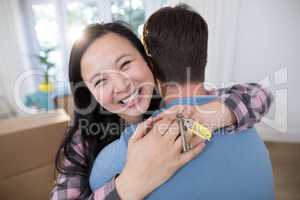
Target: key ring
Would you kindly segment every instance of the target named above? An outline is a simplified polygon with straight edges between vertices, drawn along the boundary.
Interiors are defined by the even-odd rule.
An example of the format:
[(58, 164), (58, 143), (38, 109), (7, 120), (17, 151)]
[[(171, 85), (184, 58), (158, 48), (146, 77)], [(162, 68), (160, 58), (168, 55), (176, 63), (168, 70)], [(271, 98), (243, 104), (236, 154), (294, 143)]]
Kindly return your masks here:
[(191, 119), (185, 119), (184, 124), (184, 125), (187, 129), (188, 130), (194, 134), (205, 140), (210, 141), (212, 137), (212, 133), (211, 132), (208, 128), (201, 124)]

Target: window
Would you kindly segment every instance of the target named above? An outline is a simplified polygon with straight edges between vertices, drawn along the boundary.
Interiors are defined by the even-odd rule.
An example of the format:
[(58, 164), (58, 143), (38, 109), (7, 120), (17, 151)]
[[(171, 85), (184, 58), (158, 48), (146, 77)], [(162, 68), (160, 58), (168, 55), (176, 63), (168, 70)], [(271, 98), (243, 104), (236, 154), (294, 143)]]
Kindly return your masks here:
[[(24, 23), (25, 23), (28, 35), (28, 45), (30, 54), (36, 54), (42, 49), (56, 47), (56, 49), (49, 55), (49, 59), (55, 64), (54, 76), (60, 76), (56, 71), (67, 72), (67, 68), (70, 51), (72, 44), (80, 35), (84, 27), (90, 23), (99, 22), (106, 22), (114, 20), (122, 20), (130, 24), (134, 32), (139, 35), (142, 33), (142, 29), (146, 16), (153, 12), (166, 2), (166, 0), (55, 0), (22, 0), (24, 8)], [(31, 59), (35, 66), (38, 64), (35, 59)], [(63, 80), (67, 80), (64, 76)]]
[[(56, 13), (56, 9), (54, 5), (52, 4), (36, 4), (32, 6), (32, 10), (34, 18), (34, 29), (38, 43), (39, 48), (42, 49), (50, 48), (59, 46), (59, 33), (57, 24)], [(50, 54), (49, 55), (49, 60), (54, 63), (58, 66), (61, 66), (62, 64), (61, 50), (58, 48)], [(38, 52), (34, 53), (38, 55)]]
[(52, 4), (38, 4), (32, 6), (33, 13), (35, 21), (35, 26), (34, 28), (37, 34), (37, 36), (38, 40), (42, 47), (43, 46), (55, 46), (59, 43), (57, 43), (58, 37), (58, 29), (56, 21), (56, 10), (54, 5)]
[(168, 0), (161, 0), (160, 3), (161, 6), (164, 7), (168, 5)]
[(79, 37), (81, 32), (85, 26), (92, 23), (99, 22), (98, 7), (97, 9), (98, 3), (95, 1), (89, 1), (91, 2), (85, 1), (75, 1), (73, 2), (68, 2), (67, 5), (67, 19), (68, 33), (69, 45), (70, 45)]
[(145, 20), (145, 14), (143, 2), (142, 0), (112, 0), (111, 5), (112, 19), (113, 21), (117, 20), (121, 20), (129, 23), (136, 34), (141, 35), (142, 27)]

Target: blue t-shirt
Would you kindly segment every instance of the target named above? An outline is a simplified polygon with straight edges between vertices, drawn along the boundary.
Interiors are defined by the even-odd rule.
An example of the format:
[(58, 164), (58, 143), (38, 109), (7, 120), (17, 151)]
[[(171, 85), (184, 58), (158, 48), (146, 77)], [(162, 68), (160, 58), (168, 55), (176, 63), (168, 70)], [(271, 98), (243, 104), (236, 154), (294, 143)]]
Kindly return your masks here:
[[(223, 134), (215, 132), (211, 142), (207, 144), (205, 150), (198, 156), (179, 170), (167, 181), (150, 194), (146, 199), (190, 199), (188, 200), (206, 199), (215, 200), (213, 199), (248, 200), (274, 200), (274, 193), (272, 169), (268, 152), (264, 144), (259, 137), (255, 129), (251, 128), (238, 134)], [(119, 139), (106, 146), (98, 155), (94, 163), (90, 178), (90, 188), (94, 191), (102, 186), (117, 174), (121, 173), (126, 161), (128, 140), (134, 132), (136, 125), (132, 125), (126, 128)], [(198, 105), (207, 103), (215, 98), (211, 96), (200, 96), (202, 97), (184, 98), (177, 99), (163, 107), (166, 109), (178, 104)], [(160, 109), (155, 115), (162, 111)]]

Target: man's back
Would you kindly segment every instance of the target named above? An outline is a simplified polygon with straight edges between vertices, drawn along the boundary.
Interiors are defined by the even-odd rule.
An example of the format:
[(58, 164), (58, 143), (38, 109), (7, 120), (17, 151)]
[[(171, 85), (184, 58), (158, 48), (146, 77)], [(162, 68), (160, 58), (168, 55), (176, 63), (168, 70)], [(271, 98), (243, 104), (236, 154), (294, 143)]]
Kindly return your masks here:
[[(255, 129), (251, 128), (242, 132), (233, 134), (226, 133), (226, 134), (215, 133), (210, 143), (207, 144), (204, 151), (192, 161), (182, 168), (172, 177), (148, 196), (147, 199), (161, 200), (161, 199), (196, 200), (204, 199), (215, 200), (223, 199), (238, 200), (270, 200), (274, 199), (273, 179), (271, 163), (268, 152), (264, 144), (259, 137)], [(128, 140), (134, 132), (136, 125), (126, 128), (120, 139), (115, 141), (102, 150), (96, 159), (91, 175), (90, 184), (93, 191), (117, 174), (121, 172), (126, 162), (127, 148)], [(208, 96), (200, 96), (202, 97), (184, 98), (175, 100), (163, 107), (167, 109), (175, 105), (181, 104), (186, 105), (204, 104), (214, 99), (214, 97)], [(155, 115), (162, 111), (158, 111)]]
[(245, 200), (265, 200), (274, 199), (273, 178), (271, 164), (267, 150), (265, 146), (258, 136), (255, 129), (248, 129), (242, 133), (235, 135), (226, 135), (216, 134), (210, 143), (206, 147), (204, 152), (177, 172), (174, 176), (148, 196), (148, 199), (183, 199), (194, 200), (207, 199), (212, 200), (216, 199)]

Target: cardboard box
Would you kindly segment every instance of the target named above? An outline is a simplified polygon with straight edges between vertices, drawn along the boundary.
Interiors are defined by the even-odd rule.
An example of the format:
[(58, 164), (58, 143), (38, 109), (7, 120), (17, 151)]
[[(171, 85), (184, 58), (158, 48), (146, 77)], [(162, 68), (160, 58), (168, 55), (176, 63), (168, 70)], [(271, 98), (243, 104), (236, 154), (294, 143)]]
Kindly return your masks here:
[(54, 165), (47, 165), (40, 168), (36, 168), (27, 172), (14, 176), (4, 179), (0, 180), (0, 199), (5, 200), (45, 200), (49, 199), (49, 194), (52, 188), (53, 184), (53, 173)]
[[(62, 109), (45, 113), (5, 120), (0, 121), (0, 199), (18, 199), (12, 197), (20, 197), (32, 194), (31, 198), (35, 196), (38, 197), (47, 195), (51, 188), (50, 189), (49, 179), (53, 180), (54, 168), (53, 169), (54, 158), (69, 122), (69, 116)], [(37, 200), (42, 198), (33, 198)]]

